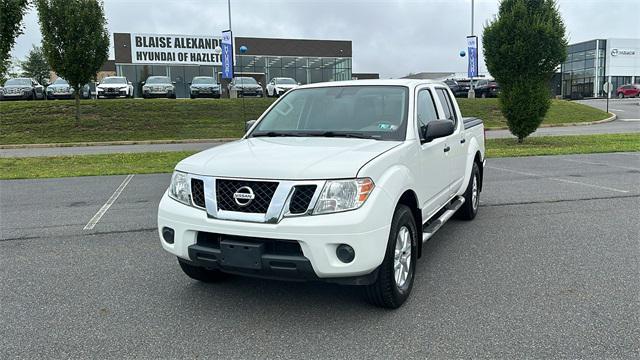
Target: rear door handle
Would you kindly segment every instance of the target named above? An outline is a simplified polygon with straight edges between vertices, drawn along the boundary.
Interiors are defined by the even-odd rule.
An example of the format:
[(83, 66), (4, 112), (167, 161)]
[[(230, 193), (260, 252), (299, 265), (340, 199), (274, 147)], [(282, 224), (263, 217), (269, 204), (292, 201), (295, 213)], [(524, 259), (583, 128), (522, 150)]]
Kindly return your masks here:
[(446, 152), (450, 151), (450, 147), (448, 146), (447, 145), (444, 149), (444, 152)]

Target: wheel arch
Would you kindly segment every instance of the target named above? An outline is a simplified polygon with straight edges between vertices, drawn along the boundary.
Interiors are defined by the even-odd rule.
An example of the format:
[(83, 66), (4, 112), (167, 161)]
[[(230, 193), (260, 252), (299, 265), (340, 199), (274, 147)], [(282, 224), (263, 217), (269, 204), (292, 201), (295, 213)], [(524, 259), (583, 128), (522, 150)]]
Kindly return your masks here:
[(420, 258), (422, 254), (422, 240), (420, 236), (422, 233), (422, 213), (419, 205), (418, 200), (416, 193), (412, 190), (408, 189), (401, 195), (396, 206), (401, 204), (409, 207), (411, 211), (415, 221), (418, 234), (418, 238), (414, 239), (416, 248), (418, 252), (416, 257)]

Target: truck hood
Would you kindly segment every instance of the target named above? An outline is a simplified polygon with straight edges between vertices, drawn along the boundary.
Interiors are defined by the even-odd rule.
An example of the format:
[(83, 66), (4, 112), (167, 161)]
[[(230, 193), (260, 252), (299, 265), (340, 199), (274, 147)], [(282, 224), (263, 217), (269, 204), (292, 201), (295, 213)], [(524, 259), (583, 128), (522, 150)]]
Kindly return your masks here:
[(383, 141), (368, 139), (313, 137), (284, 137), (282, 138), (249, 138), (218, 146), (201, 152), (183, 160), (176, 166), (176, 170), (208, 176), (267, 179), (298, 180), (349, 178), (355, 177), (362, 166), (375, 157), (402, 143), (398, 141)]

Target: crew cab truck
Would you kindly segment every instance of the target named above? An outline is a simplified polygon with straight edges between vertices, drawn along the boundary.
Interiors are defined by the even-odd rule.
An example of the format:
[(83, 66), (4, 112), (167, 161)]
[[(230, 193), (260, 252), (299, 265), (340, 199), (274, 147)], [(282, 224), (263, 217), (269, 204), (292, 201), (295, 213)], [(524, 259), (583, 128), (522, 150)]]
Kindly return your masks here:
[(485, 159), (483, 125), (480, 119), (463, 119), (453, 94), (444, 83), (421, 80), (361, 80), (306, 85), (289, 91), (272, 104), (258, 120), (248, 122), (248, 130), (242, 139), (206, 150), (177, 163), (169, 188), (159, 203), (158, 226), (162, 247), (176, 256), (185, 274), (199, 281), (212, 282), (231, 274), (290, 280), (317, 280), (363, 286), (367, 297), (374, 305), (396, 309), (407, 299), (414, 283), (416, 260), (421, 256), (423, 244), (454, 214), (471, 221), (477, 214)]

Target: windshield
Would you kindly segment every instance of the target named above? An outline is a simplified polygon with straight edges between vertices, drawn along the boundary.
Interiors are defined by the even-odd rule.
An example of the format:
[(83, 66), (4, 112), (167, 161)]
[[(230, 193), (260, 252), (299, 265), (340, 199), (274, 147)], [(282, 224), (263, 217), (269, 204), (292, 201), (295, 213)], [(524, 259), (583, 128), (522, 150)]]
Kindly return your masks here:
[(293, 84), (293, 85), (297, 84), (295, 80), (291, 78), (276, 78), (275, 81), (276, 84)]
[(31, 86), (31, 81), (30, 79), (26, 79), (20, 78), (18, 79), (10, 79), (5, 82), (5, 86), (9, 86), (13, 85), (13, 86), (17, 85), (22, 86)]
[(53, 85), (68, 85), (68, 83), (65, 79), (61, 78), (57, 78), (53, 83)]
[(216, 84), (216, 82), (214, 78), (212, 77), (201, 77), (197, 78), (194, 78), (192, 82), (192, 84)]
[(236, 79), (236, 83), (241, 84), (257, 84), (256, 80), (254, 78), (248, 77), (242, 77)]
[(164, 84), (171, 83), (170, 79), (168, 77), (164, 76), (152, 76), (147, 79), (146, 84)]
[(302, 89), (292, 91), (278, 102), (259, 122), (250, 136), (315, 136), (338, 137), (359, 137), (383, 140), (404, 140), (406, 134), (407, 118), (408, 88), (401, 86), (380, 86), (366, 85), (364, 86), (342, 86)]
[(106, 84), (126, 84), (125, 78), (123, 77), (106, 77), (108, 78), (104, 78), (101, 83)]

